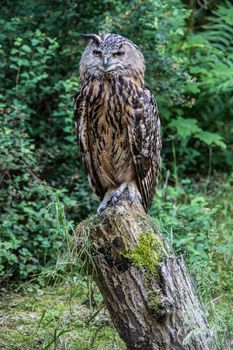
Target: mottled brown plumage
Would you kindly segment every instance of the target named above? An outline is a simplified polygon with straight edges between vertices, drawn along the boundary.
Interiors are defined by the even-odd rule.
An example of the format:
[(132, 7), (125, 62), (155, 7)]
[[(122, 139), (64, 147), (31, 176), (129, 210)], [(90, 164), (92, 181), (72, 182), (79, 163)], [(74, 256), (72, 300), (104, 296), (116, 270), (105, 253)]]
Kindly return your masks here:
[(135, 196), (139, 196), (146, 211), (151, 204), (157, 182), (160, 159), (161, 140), (160, 135), (160, 123), (156, 104), (151, 93), (144, 83), (144, 73), (145, 67), (143, 55), (131, 41), (121, 36), (114, 34), (108, 34), (101, 37), (88, 35), (92, 39), (87, 46), (81, 58), (80, 65), (81, 88), (75, 98), (75, 121), (81, 152), (91, 186), (102, 201), (99, 209), (103, 211), (109, 203), (115, 203), (123, 191), (128, 189), (129, 200), (133, 201)]

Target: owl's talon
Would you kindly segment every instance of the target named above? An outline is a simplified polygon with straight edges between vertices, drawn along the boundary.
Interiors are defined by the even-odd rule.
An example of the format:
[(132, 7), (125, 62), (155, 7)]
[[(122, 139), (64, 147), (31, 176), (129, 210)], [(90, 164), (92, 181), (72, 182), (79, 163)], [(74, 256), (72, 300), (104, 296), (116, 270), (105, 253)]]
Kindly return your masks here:
[(108, 201), (104, 202), (101, 203), (97, 210), (98, 214), (100, 214), (110, 205), (112, 205), (114, 207), (116, 206), (117, 200), (113, 200), (113, 198), (110, 198)]
[(140, 193), (132, 191), (129, 191), (128, 198), (129, 201), (131, 205), (137, 201), (140, 201), (138, 202), (142, 203), (142, 198), (140, 194)]
[(107, 202), (102, 202), (98, 208), (97, 211), (98, 214), (101, 214), (107, 207), (109, 203), (108, 204), (108, 200)]
[(98, 208), (97, 213), (98, 211), (98, 215), (99, 214), (105, 210), (109, 205), (113, 205), (111, 206), (115, 207), (119, 197), (119, 195), (116, 199), (115, 196), (115, 192), (111, 195), (110, 199), (106, 200), (108, 201), (103, 201)]
[(127, 186), (128, 185), (124, 184), (119, 187), (119, 188), (112, 192), (110, 198), (103, 200), (103, 202), (102, 202), (97, 210), (98, 214), (99, 214), (103, 211), (110, 205), (113, 205), (111, 206), (115, 207), (120, 197), (124, 191), (127, 187)]
[(122, 192), (121, 190), (117, 190), (113, 192), (109, 201), (113, 206), (115, 206), (118, 200), (122, 193)]

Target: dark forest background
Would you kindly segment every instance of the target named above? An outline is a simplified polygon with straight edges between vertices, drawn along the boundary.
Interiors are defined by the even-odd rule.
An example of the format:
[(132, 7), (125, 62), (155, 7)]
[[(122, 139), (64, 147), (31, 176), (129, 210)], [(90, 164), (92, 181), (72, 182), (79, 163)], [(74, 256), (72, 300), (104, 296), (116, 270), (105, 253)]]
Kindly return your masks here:
[[(67, 242), (71, 240), (75, 225), (90, 214), (95, 213), (99, 201), (90, 189), (83, 169), (73, 127), (73, 96), (79, 87), (79, 60), (86, 44), (79, 36), (80, 33), (97, 33), (114, 32), (128, 37), (138, 45), (144, 54), (147, 63), (146, 80), (157, 99), (162, 124), (163, 142), (163, 161), (159, 187), (150, 213), (178, 254), (183, 254), (197, 285), (198, 292), (204, 303), (211, 304), (209, 317), (219, 335), (219, 349), (228, 349), (229, 335), (233, 320), (228, 311), (232, 294), (232, 272), (233, 154), (233, 5), (231, 1), (192, 0), (188, 1), (174, 0), (125, 1), (121, 0), (66, 1), (58, 0), (49, 1), (19, 0), (15, 1), (1, 1), (0, 16), (0, 114), (1, 121), (0, 138), (0, 200), (1, 225), (0, 234), (0, 282), (4, 288), (16, 283), (44, 283), (44, 274), (52, 273), (63, 255), (67, 253)], [(59, 264), (60, 275), (67, 275), (64, 264)]]

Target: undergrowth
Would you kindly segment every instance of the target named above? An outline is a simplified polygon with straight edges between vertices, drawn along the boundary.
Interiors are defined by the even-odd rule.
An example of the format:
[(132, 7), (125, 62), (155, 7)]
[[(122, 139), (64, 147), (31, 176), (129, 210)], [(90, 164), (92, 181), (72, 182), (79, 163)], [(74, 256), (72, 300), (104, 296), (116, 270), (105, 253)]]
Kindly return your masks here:
[(194, 282), (195, 288), (206, 309), (212, 332), (216, 340), (217, 346), (219, 350), (232, 348), (233, 335), (233, 311), (231, 303), (233, 295), (233, 277), (232, 273), (233, 261), (233, 238), (232, 234), (233, 220), (233, 176), (229, 177), (220, 177), (219, 176), (196, 183), (190, 179), (184, 179), (178, 182), (176, 186), (170, 186), (165, 182), (164, 187), (159, 189), (153, 205), (151, 209), (151, 214), (155, 219), (161, 231), (173, 247), (177, 254), (183, 255)]
[[(89, 240), (82, 242), (83, 251), (77, 250), (77, 243), (74, 239), (74, 230), (72, 224), (66, 220), (63, 204), (58, 200), (50, 205), (50, 214), (55, 216), (57, 223), (57, 227), (66, 242), (65, 247), (60, 252), (55, 266), (46, 268), (36, 279), (37, 284), (23, 283), (18, 287), (17, 294), (2, 290), (4, 296), (1, 306), (2, 311), (1, 322), (1, 334), (0, 347), (7, 350), (30, 349), (64, 349), (77, 350), (124, 349), (124, 346), (118, 337), (110, 320), (101, 296), (91, 276), (87, 276), (82, 255), (91, 257)], [(174, 186), (169, 185), (167, 181), (158, 191), (150, 213), (166, 238), (175, 250), (177, 255), (183, 255), (194, 282), (196, 290), (207, 312), (209, 323), (217, 345), (218, 350), (231, 350), (233, 319), (231, 310), (232, 290), (232, 268), (233, 244), (232, 233), (233, 221), (232, 217), (233, 207), (233, 177), (227, 178), (216, 176), (197, 184), (189, 179), (183, 179)]]

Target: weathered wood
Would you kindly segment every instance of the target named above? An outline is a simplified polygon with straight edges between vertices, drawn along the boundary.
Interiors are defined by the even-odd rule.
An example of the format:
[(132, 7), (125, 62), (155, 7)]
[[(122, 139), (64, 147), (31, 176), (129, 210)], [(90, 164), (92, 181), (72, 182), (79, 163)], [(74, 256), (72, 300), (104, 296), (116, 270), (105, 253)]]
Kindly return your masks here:
[[(144, 213), (139, 203), (133, 207), (123, 201), (114, 208), (107, 209), (100, 215), (79, 225), (76, 231), (77, 237), (89, 237), (91, 249), (89, 258), (94, 262), (94, 277), (103, 296), (113, 322), (129, 350), (213, 350), (211, 343), (211, 338), (206, 319), (203, 309), (195, 294), (191, 280), (187, 273), (182, 258), (177, 258), (164, 241), (149, 216)], [(83, 240), (78, 239), (80, 249), (86, 251), (82, 245)]]

